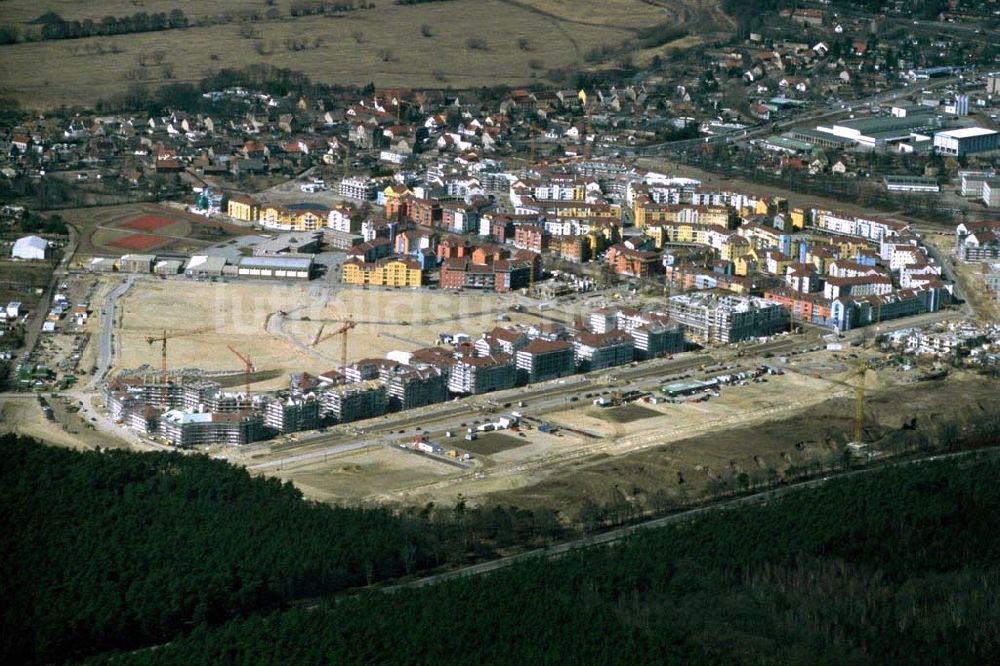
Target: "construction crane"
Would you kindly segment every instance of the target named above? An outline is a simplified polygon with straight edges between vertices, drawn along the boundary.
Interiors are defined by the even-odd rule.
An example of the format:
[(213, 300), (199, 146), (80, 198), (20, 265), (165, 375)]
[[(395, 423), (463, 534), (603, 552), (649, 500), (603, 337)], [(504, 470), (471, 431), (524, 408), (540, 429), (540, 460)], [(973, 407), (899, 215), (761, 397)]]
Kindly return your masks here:
[(850, 444), (862, 444), (864, 433), (864, 405), (866, 388), (865, 383), (867, 368), (866, 362), (862, 360), (859, 364), (857, 368), (850, 373), (849, 377), (856, 377), (857, 381), (853, 384), (842, 381), (826, 378), (832, 382), (853, 390), (855, 395), (854, 419), (853, 428), (853, 437)]
[(856, 444), (861, 444), (863, 439), (864, 413), (865, 385), (865, 380), (867, 367), (862, 360), (854, 374), (857, 376), (858, 380), (855, 389), (855, 407), (854, 430), (853, 442)]
[(321, 326), (319, 333), (317, 333), (311, 346), (315, 347), (320, 343), (331, 338), (339, 335), (343, 336), (342, 340), (341, 359), (341, 370), (347, 367), (347, 346), (348, 338), (347, 333), (357, 325), (353, 319), (348, 319), (335, 331), (326, 335), (321, 337), (321, 334), (325, 325)]
[(244, 404), (244, 411), (247, 410), (246, 404), (250, 402), (250, 392), (251, 376), (255, 370), (255, 368), (249, 356), (243, 354), (235, 349), (231, 346), (227, 345), (227, 348), (243, 362), (244, 366), (246, 400)]
[(152, 345), (157, 342), (161, 343), (161, 372), (160, 379), (165, 398), (167, 379), (167, 340), (196, 334), (212, 330), (212, 326), (193, 330), (173, 333), (168, 333), (164, 330), (161, 336), (147, 336), (146, 339), (147, 344)]

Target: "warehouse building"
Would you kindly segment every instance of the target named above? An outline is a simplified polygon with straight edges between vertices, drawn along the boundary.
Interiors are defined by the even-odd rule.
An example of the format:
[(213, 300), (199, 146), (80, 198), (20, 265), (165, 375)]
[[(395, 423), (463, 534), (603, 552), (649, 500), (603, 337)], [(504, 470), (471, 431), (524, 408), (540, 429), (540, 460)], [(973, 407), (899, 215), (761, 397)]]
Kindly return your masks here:
[(927, 177), (903, 175), (888, 175), (884, 177), (884, 183), (887, 191), (891, 192), (910, 193), (936, 193), (940, 192), (940, 186), (935, 178)]
[(130, 273), (147, 274), (151, 272), (156, 259), (155, 255), (141, 254), (127, 254), (122, 256), (119, 262), (119, 270), (124, 273)]
[(998, 132), (992, 130), (976, 127), (965, 128), (943, 131), (934, 134), (934, 151), (939, 154), (955, 156), (962, 156), (975, 153), (998, 150)]
[(14, 243), (12, 249), (12, 257), (17, 259), (32, 260), (45, 260), (49, 246), (47, 241), (37, 236), (32, 235), (17, 239)]
[(257, 257), (288, 254), (303, 255), (313, 254), (319, 250), (323, 236), (322, 232), (317, 231), (313, 232), (287, 232), (260, 242), (253, 247), (253, 256)]
[(867, 148), (883, 148), (886, 144), (909, 140), (912, 134), (939, 128), (942, 124), (930, 107), (919, 107), (903, 116), (875, 116), (841, 121), (828, 126), (817, 126), (816, 131), (851, 141)]
[(183, 265), (183, 261), (177, 260), (160, 260), (155, 265), (153, 271), (156, 275), (176, 275), (181, 272)]
[(747, 339), (771, 335), (788, 329), (789, 314), (779, 303), (755, 297), (718, 296), (710, 294), (686, 294), (668, 298), (668, 309), (671, 318), (684, 327), (691, 336), (705, 342), (732, 343)]
[(313, 257), (309, 255), (285, 255), (281, 256), (265, 256), (241, 257), (237, 267), (237, 274), (242, 277), (248, 277), (308, 280), (311, 276), (313, 268)]
[(204, 255), (194, 255), (188, 261), (185, 267), (185, 274), (189, 277), (214, 277), (221, 276), (226, 265), (227, 261), (225, 257)]

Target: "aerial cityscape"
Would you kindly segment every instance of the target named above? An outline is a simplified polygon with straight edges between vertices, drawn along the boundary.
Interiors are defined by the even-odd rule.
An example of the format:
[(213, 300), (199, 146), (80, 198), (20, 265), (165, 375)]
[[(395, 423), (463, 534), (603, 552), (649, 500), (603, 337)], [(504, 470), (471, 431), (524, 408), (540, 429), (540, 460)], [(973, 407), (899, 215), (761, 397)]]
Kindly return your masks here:
[(3, 653), (10, 663), (568, 663), (995, 663), (1000, 660), (1000, 539), (1000, 160), (1000, 5), (994, 0), (392, 0), (243, 0), (201, 3), (5, 1), (0, 17), (0, 434), (4, 452)]

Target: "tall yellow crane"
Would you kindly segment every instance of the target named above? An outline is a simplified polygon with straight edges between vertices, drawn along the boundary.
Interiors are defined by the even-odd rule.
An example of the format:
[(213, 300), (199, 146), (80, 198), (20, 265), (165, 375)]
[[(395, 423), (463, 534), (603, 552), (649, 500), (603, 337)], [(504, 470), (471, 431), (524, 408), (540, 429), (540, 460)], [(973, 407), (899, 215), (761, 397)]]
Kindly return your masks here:
[(347, 346), (348, 338), (347, 334), (351, 329), (355, 328), (356, 324), (353, 319), (348, 319), (335, 331), (324, 336), (320, 336), (323, 330), (323, 325), (315, 337), (311, 346), (316, 347), (319, 343), (339, 335), (344, 336), (342, 337), (341, 360), (341, 370), (347, 367)]
[(164, 392), (166, 391), (167, 377), (167, 340), (196, 334), (212, 330), (212, 327), (205, 327), (194, 330), (170, 333), (164, 330), (161, 336), (147, 336), (146, 339), (147, 344), (152, 345), (158, 342), (161, 343), (161, 369), (160, 380)]
[(858, 379), (855, 383), (851, 383), (827, 378), (827, 380), (853, 390), (855, 398), (854, 412), (853, 435), (851, 443), (856, 444), (862, 443), (864, 435), (864, 405), (866, 388), (865, 381), (867, 370), (866, 362), (863, 359), (856, 368), (850, 373), (849, 377)]
[(243, 362), (244, 367), (245, 390), (247, 403), (245, 403), (244, 410), (245, 411), (249, 410), (246, 405), (250, 399), (250, 392), (251, 376), (255, 369), (250, 357), (238, 351), (231, 346), (227, 345), (227, 348)]
[(855, 406), (854, 433), (853, 442), (857, 444), (862, 443), (863, 438), (864, 416), (865, 383), (866, 373), (866, 364), (862, 361), (854, 374), (857, 378), (857, 383), (855, 387)]

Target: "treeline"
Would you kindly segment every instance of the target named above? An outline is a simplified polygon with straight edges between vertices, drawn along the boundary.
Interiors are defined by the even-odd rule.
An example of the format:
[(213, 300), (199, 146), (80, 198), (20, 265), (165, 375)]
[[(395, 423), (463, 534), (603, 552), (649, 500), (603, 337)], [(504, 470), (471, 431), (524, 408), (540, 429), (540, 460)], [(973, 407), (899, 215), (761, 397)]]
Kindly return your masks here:
[(9, 435), (0, 437), (0, 535), (0, 578), (4, 595), (0, 616), (0, 655), (5, 663), (50, 662), (111, 649), (130, 649), (171, 640), (192, 627), (206, 627), (231, 618), (277, 607), (297, 599), (327, 594), (451, 562), (464, 563), (515, 546), (543, 545), (564, 534), (553, 512), (503, 508), (472, 509), (459, 502), (455, 508), (439, 509), (431, 505), (399, 514), (384, 508), (341, 508), (307, 502), (290, 483), (250, 476), (245, 470), (203, 457), (176, 453), (80, 452), (44, 446)]
[(542, 559), (493, 573), (390, 594), (375, 592), (307, 609), (301, 608), (235, 620), (215, 629), (199, 629), (156, 650), (106, 656), (106, 662), (137, 664), (210, 663), (439, 663), (458, 664), (601, 663), (725, 664), (808, 663), (834, 664), (995, 663), (1000, 650), (1000, 538), (1000, 492), (998, 459), (969, 456), (951, 460), (911, 464), (836, 480), (759, 505), (705, 514), (689, 521), (639, 533), (621, 545), (596, 547), (551, 561)]
[(395, 4), (400, 5), (410, 5), (423, 4), (433, 2), (437, 2), (448, 1), (446, 0), (395, 0)]
[(762, 14), (796, 6), (796, 2), (792, 0), (722, 0), (721, 9), (736, 20), (740, 37), (746, 37), (752, 29), (757, 29), (762, 26), (761, 18)]
[(64, 219), (59, 215), (55, 214), (47, 216), (41, 215), (29, 210), (19, 219), (18, 224), (19, 231), (23, 233), (38, 233), (64, 235), (68, 234), (68, 226)]
[(638, 35), (638, 43), (639, 47), (645, 49), (658, 47), (686, 36), (690, 33), (686, 29), (671, 22), (664, 22), (641, 30)]
[(108, 36), (185, 28), (190, 23), (183, 10), (175, 9), (168, 12), (149, 13), (140, 11), (132, 15), (119, 17), (107, 16), (97, 22), (91, 19), (77, 20), (66, 20), (54, 12), (48, 12), (34, 20), (33, 24), (41, 25), (40, 31), (22, 35), (16, 27), (6, 26), (0, 30), (0, 39), (5, 43), (13, 43), (22, 38), (29, 40), (37, 39), (48, 40), (76, 39), (97, 36)]
[(336, 1), (322, 0), (293, 0), (290, 6), (290, 15), (294, 17), (322, 14), (338, 13), (359, 10), (375, 8), (375, 3), (364, 0), (340, 0)]

